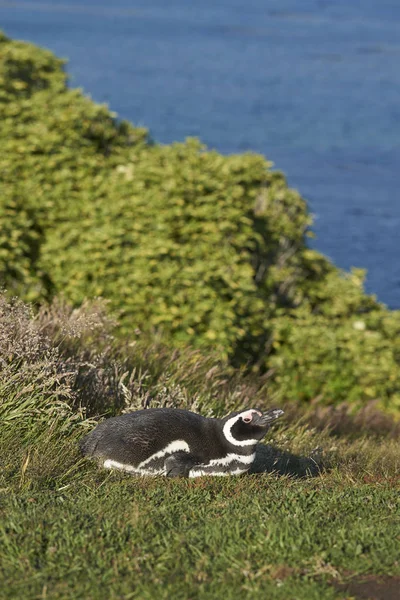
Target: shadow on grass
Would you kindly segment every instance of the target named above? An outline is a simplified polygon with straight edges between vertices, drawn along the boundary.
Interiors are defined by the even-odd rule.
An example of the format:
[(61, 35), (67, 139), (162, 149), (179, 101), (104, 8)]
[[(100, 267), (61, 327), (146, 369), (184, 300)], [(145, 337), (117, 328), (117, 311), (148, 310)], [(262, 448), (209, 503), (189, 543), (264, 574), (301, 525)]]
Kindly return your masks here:
[(286, 451), (280, 450), (274, 446), (259, 444), (256, 450), (256, 458), (250, 470), (250, 474), (261, 473), (275, 473), (279, 475), (291, 476), (297, 478), (314, 477), (320, 474), (324, 469), (322, 454), (321, 450), (317, 448), (308, 456), (299, 456)]

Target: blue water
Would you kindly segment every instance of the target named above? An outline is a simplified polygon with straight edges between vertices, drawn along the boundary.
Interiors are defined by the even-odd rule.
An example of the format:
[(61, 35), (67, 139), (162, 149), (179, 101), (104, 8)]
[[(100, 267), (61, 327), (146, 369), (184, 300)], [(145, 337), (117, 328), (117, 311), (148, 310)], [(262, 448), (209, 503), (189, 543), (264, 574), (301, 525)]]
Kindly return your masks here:
[(361, 266), (368, 269), (367, 289), (392, 308), (400, 308), (400, 4), (399, 0), (156, 0), (96, 0), (0, 1), (0, 26), (8, 35), (42, 45), (69, 59), (70, 85), (83, 87), (96, 101), (106, 102), (122, 117), (149, 128), (154, 139), (165, 143), (197, 135), (208, 145), (228, 154), (248, 150), (263, 153), (285, 172), (290, 183), (308, 200), (315, 218), (316, 239), (312, 244), (342, 267)]

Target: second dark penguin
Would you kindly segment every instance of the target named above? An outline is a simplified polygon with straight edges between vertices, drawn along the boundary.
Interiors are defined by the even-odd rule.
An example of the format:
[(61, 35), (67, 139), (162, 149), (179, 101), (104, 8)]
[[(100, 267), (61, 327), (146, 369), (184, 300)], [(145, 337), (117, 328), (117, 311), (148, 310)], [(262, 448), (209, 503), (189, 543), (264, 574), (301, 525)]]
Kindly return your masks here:
[(105, 420), (81, 441), (80, 447), (84, 455), (90, 458), (97, 458), (105, 468), (123, 470), (136, 475), (158, 475), (192, 477), (207, 475), (233, 475), (245, 473), (249, 470), (255, 458), (255, 449), (258, 442), (264, 437), (273, 421), (283, 414), (282, 410), (276, 408), (265, 412), (255, 409), (250, 409), (229, 415), (223, 419), (207, 418), (187, 410), (155, 408), (138, 411)]

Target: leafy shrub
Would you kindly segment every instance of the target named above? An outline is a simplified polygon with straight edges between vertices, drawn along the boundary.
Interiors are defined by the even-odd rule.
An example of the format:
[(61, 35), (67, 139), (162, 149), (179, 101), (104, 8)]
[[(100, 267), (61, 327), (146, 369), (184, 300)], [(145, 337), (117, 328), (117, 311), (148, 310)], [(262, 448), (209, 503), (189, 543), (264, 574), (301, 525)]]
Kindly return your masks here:
[(132, 340), (159, 336), (173, 348), (197, 347), (203, 353), (212, 352), (236, 366), (244, 365), (268, 374), (271, 391), (280, 399), (318, 400), (326, 404), (350, 400), (356, 407), (375, 397), (384, 408), (396, 411), (399, 405), (399, 312), (390, 312), (363, 291), (363, 274), (357, 270), (345, 275), (320, 254), (309, 249), (306, 242), (311, 220), (305, 201), (293, 190), (289, 189), (282, 174), (270, 170), (270, 164), (258, 155), (223, 156), (207, 149), (194, 139), (167, 147), (151, 143), (146, 131), (115, 119), (105, 106), (96, 105), (79, 91), (67, 89), (62, 63), (47, 51), (14, 41), (0, 38), (0, 116), (2, 120), (0, 162), (4, 191), (0, 203), (0, 274), (11, 293), (18, 293), (24, 299), (42, 302), (60, 293), (77, 307), (87, 298), (103, 296), (118, 319), (120, 334)]
[(312, 399), (314, 403), (333, 404), (348, 403), (357, 409), (374, 400), (379, 407), (388, 410), (395, 415), (400, 411), (399, 376), (400, 344), (400, 311), (388, 311), (363, 292), (364, 271), (354, 269), (350, 274), (331, 272), (311, 289), (307, 298), (296, 308), (274, 318), (272, 326), (273, 333), (268, 364), (271, 370), (271, 389), (278, 397), (299, 401), (308, 401)]
[(0, 51), (1, 55), (0, 72), (0, 102), (9, 102), (10, 97), (21, 98), (29, 98), (33, 93), (45, 89), (50, 89), (54, 92), (65, 90), (66, 75), (61, 68), (66, 61), (58, 59), (49, 51), (44, 50), (32, 52), (33, 48), (25, 43), (16, 41), (11, 43), (9, 39), (0, 31)]

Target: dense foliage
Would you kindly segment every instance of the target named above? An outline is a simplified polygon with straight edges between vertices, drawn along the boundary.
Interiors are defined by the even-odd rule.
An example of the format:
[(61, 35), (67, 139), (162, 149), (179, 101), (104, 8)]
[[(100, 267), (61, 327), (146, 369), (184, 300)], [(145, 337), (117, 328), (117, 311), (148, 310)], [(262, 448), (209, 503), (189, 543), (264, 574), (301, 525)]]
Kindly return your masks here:
[(174, 348), (190, 346), (213, 352), (235, 365), (247, 365), (268, 374), (270, 393), (281, 399), (339, 403), (348, 399), (357, 407), (375, 399), (381, 407), (396, 413), (400, 407), (400, 313), (388, 311), (363, 291), (363, 274), (359, 270), (346, 275), (305, 244), (311, 222), (304, 199), (288, 187), (282, 174), (270, 170), (270, 164), (258, 155), (224, 156), (203, 147), (197, 140), (166, 146), (151, 143), (145, 130), (117, 120), (106, 107), (95, 104), (78, 90), (68, 90), (62, 62), (49, 52), (2, 36), (0, 40), (0, 169), (2, 188), (0, 203), (0, 276), (9, 293), (39, 303), (61, 293), (76, 306), (91, 297), (104, 296), (120, 322), (120, 333), (134, 340), (159, 335)]

